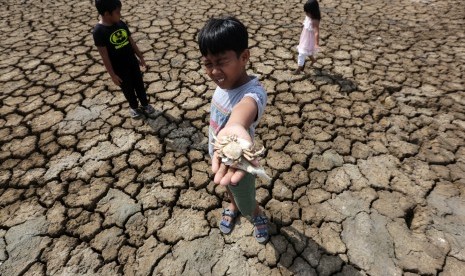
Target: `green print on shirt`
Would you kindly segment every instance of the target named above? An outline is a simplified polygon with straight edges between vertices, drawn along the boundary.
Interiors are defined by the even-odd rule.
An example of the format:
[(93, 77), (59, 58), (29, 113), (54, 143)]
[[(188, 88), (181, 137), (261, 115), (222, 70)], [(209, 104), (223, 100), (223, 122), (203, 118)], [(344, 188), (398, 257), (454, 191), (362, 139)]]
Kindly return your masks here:
[(117, 30), (111, 34), (110, 38), (110, 42), (114, 45), (115, 45), (115, 49), (119, 49), (125, 46), (129, 43), (128, 39), (128, 35), (125, 29), (119, 29)]

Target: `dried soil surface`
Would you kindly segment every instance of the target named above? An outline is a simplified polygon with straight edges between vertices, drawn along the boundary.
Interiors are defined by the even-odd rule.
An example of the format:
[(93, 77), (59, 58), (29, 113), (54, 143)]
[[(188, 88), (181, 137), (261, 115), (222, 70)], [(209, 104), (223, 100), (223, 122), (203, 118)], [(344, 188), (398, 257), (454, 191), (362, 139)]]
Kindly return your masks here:
[[(144, 77), (150, 99), (157, 111), (153, 116), (137, 120), (129, 118), (128, 105), (119, 89), (112, 84), (93, 45), (91, 30), (98, 17), (91, 1), (28, 1), (8, 0), (0, 6), (2, 40), (0, 48), (0, 275), (364, 275), (458, 275), (465, 270), (465, 9), (462, 0), (431, 1), (427, 0), (321, 0), (321, 53), (316, 64), (297, 77), (290, 73), (296, 66), (296, 49), (304, 16), (301, 0), (237, 1), (124, 1), (122, 13), (149, 65)], [(273, 179), (271, 183), (257, 182), (257, 198), (270, 219), (271, 239), (266, 245), (259, 245), (253, 238), (251, 224), (242, 217), (231, 235), (223, 237), (217, 227), (221, 208), (227, 204), (224, 188), (215, 186), (211, 181), (210, 160), (206, 150), (209, 101), (214, 87), (202, 70), (195, 36), (208, 17), (233, 13), (248, 26), (252, 56), (248, 70), (261, 80), (269, 95), (268, 107), (257, 131), (257, 140), (267, 148), (262, 164)]]

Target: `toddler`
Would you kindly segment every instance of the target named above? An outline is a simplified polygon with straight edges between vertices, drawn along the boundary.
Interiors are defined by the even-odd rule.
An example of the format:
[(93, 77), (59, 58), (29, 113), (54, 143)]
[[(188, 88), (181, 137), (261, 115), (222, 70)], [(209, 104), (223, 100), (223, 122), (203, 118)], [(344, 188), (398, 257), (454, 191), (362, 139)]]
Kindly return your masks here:
[(300, 37), (300, 41), (297, 47), (298, 51), (298, 68), (292, 74), (299, 74), (303, 71), (305, 64), (305, 60), (307, 56), (311, 56), (310, 57), (312, 64), (316, 61), (315, 56), (319, 49), (319, 24), (321, 17), (319, 6), (317, 0), (308, 0), (304, 5), (304, 11), (306, 15), (305, 19), (303, 23), (303, 29)]

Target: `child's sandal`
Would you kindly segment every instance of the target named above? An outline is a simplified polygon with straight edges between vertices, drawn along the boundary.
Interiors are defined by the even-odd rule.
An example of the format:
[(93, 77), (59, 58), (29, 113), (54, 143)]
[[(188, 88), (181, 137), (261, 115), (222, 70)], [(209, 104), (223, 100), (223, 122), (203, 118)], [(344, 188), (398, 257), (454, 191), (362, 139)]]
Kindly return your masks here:
[(268, 228), (267, 224), (268, 222), (267, 218), (263, 215), (259, 215), (254, 218), (253, 217), (254, 231), (254, 235), (256, 239), (259, 243), (265, 243), (267, 242), (269, 237)]
[[(239, 212), (238, 211), (234, 212), (229, 209), (224, 209), (222, 213), (222, 218), (219, 224), (219, 228), (222, 233), (225, 234), (229, 234), (232, 230), (234, 226), (236, 217), (237, 217)], [(226, 220), (225, 217), (230, 217), (230, 221)]]

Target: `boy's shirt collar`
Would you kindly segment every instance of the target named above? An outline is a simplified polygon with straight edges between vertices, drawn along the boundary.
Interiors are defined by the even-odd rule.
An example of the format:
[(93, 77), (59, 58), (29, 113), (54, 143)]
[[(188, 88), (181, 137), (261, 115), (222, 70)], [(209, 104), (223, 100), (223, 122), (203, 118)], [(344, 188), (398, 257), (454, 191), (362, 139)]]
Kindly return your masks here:
[(255, 76), (252, 76), (248, 75), (249, 79), (248, 81), (241, 85), (235, 88), (231, 89), (222, 89), (222, 88), (218, 86), (219, 89), (221, 89), (226, 92), (234, 92), (238, 90), (239, 90), (245, 86), (249, 84), (253, 81), (257, 81), (259, 79)]
[(98, 23), (99, 24), (107, 27), (111, 27), (116, 25), (122, 22), (122, 20), (120, 20), (117, 22), (112, 24), (105, 22), (104, 23), (101, 19)]

